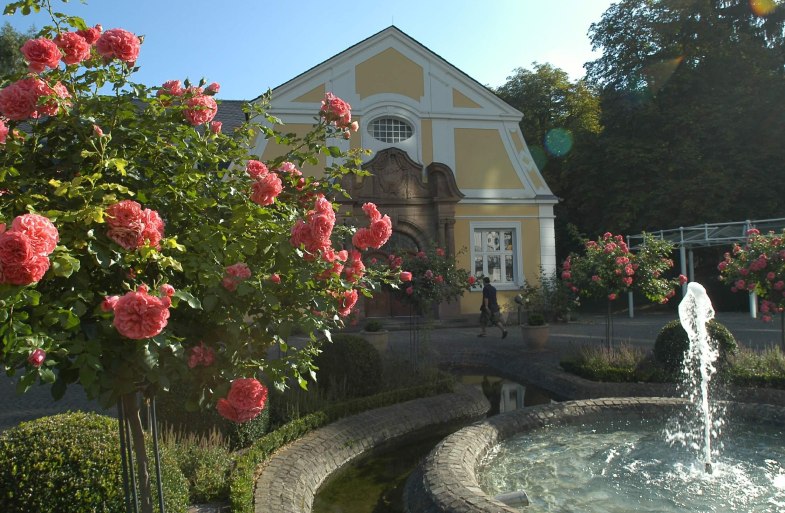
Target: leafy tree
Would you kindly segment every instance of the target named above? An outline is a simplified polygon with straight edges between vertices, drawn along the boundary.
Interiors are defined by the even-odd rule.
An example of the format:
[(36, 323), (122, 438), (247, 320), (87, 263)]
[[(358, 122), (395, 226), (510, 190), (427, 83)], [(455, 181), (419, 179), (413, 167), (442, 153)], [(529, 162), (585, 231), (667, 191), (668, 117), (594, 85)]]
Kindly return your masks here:
[(597, 142), (597, 151), (580, 173), (572, 173), (570, 191), (582, 193), (582, 203), (571, 213), (582, 230), (646, 231), (656, 228), (753, 218), (779, 217), (785, 205), (781, 189), (772, 186), (785, 180), (785, 147), (779, 143), (785, 135), (785, 6), (772, 2), (769, 9), (760, 9), (766, 3), (741, 0), (624, 0), (612, 5), (589, 31), (594, 47), (602, 50), (602, 57), (587, 65), (589, 79), (601, 90), (603, 132)]
[(24, 71), (27, 66), (19, 49), (29, 39), (33, 37), (36, 31), (33, 27), (25, 33), (17, 32), (7, 21), (0, 30), (0, 76), (15, 74)]

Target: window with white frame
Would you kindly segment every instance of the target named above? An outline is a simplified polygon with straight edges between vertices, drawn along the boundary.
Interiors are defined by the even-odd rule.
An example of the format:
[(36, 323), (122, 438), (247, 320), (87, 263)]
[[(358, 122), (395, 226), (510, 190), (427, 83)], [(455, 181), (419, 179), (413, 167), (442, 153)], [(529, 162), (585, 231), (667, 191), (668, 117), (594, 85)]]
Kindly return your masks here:
[(377, 140), (386, 143), (399, 143), (407, 140), (413, 136), (413, 128), (409, 123), (401, 119), (393, 117), (382, 117), (373, 120), (369, 125), (368, 130), (371, 136)]
[(523, 281), (520, 277), (521, 262), (520, 241), (520, 228), (517, 223), (498, 225), (486, 223), (472, 223), (472, 274), (487, 276), (495, 286), (503, 288), (515, 288)]

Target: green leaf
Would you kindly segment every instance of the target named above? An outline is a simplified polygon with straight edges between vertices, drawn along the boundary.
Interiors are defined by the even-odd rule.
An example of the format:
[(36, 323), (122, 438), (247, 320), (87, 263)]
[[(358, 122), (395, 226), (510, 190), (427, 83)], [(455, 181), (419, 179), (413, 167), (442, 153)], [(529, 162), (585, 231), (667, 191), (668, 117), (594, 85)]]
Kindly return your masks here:
[(186, 301), (191, 308), (201, 310), (202, 306), (199, 300), (194, 296), (188, 292), (181, 290), (177, 290), (173, 296)]

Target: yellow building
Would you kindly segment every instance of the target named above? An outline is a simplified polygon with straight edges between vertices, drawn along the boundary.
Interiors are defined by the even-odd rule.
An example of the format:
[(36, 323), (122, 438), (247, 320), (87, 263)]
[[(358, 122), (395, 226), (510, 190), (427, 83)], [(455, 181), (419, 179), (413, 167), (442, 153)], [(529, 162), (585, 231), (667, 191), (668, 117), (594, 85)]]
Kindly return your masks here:
[[(491, 91), (392, 25), (272, 90), (271, 113), (281, 119), (289, 132), (304, 133), (310, 129), (325, 93), (331, 92), (352, 105), (352, 119), (359, 122), (359, 132), (338, 145), (367, 148), (373, 151), (364, 165), (374, 176), (348, 183), (355, 209), (370, 200), (393, 219), (394, 236), (388, 246), (416, 248), (439, 246), (456, 255), (458, 264), (473, 274), (488, 276), (499, 291), (500, 305), (508, 302), (526, 280), (536, 282), (541, 267), (547, 274), (555, 271), (554, 206), (557, 201), (544, 180), (529, 151), (518, 124), (523, 114), (498, 98)], [(480, 291), (465, 294), (457, 308), (442, 309), (441, 316), (477, 314), (481, 300)], [(272, 141), (259, 140), (254, 151), (266, 160), (282, 154)], [(396, 315), (396, 305), (382, 302), (373, 306), (367, 315)]]

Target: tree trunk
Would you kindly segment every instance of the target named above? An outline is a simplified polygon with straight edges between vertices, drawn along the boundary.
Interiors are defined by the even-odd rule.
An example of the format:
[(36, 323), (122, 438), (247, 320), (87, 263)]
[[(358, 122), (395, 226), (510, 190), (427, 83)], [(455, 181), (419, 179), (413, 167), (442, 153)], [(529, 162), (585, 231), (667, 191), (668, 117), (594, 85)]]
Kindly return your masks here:
[(141, 416), (141, 409), (135, 393), (126, 393), (121, 398), (126, 421), (130, 427), (131, 441), (136, 462), (137, 479), (139, 490), (139, 496), (140, 508), (141, 513), (153, 513), (153, 504), (151, 490), (150, 468), (149, 461), (145, 447), (144, 434)]
[(606, 324), (606, 341), (607, 347), (610, 351), (613, 347), (613, 330), (612, 307), (612, 303), (609, 299), (607, 303)]

